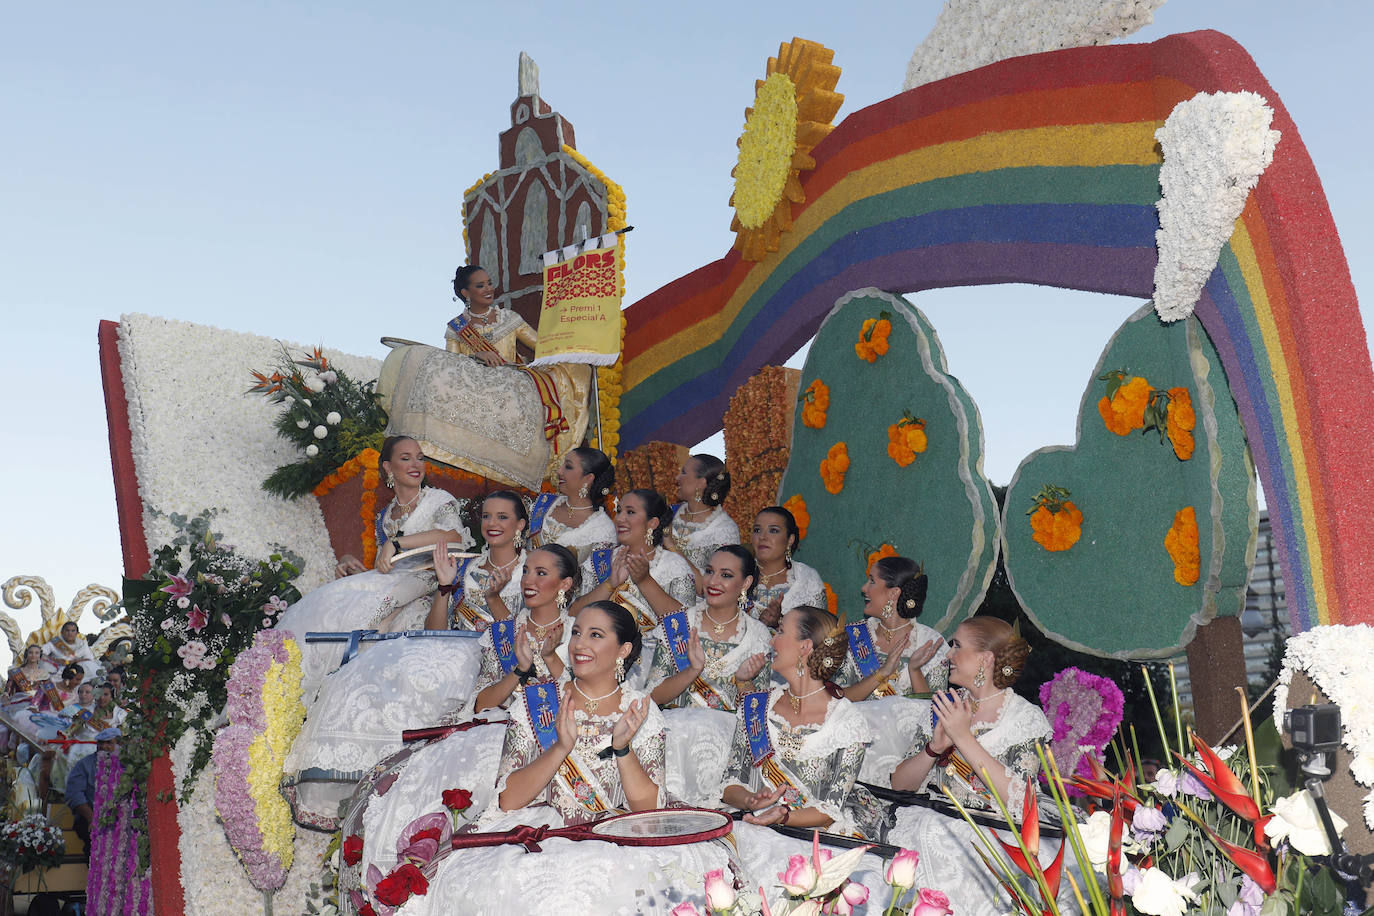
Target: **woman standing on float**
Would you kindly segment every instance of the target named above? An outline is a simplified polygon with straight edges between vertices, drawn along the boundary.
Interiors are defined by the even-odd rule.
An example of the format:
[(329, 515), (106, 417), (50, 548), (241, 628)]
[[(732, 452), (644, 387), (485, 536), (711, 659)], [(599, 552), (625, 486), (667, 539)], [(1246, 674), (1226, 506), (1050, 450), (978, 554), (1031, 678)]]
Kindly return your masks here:
[[(631, 612), (642, 632), (651, 634), (661, 618), (696, 601), (695, 581), (690, 564), (679, 555), (661, 547), (665, 527), (671, 518), (667, 504), (655, 490), (635, 488), (620, 499), (615, 522), (618, 546), (614, 551), (594, 551), (582, 567), (582, 586), (585, 592), (569, 609), (575, 617), (582, 608), (598, 600), (607, 600), (620, 604)], [(628, 674), (628, 683), (636, 687), (644, 685), (648, 664), (641, 664)], [(651, 658), (657, 638), (649, 636), (648, 650)]]
[(672, 521), (664, 543), (670, 549), (682, 555), (692, 565), (698, 596), (702, 593), (701, 574), (709, 557), (722, 545), (740, 543), (739, 527), (721, 506), (730, 491), (731, 477), (720, 459), (708, 454), (698, 454), (690, 457), (683, 465), (677, 478), (677, 497), (680, 501), (674, 508)]
[(673, 796), (696, 806), (714, 805), (735, 725), (735, 711), (739, 694), (768, 689), (771, 672), (767, 664), (770, 630), (746, 612), (758, 569), (751, 554), (739, 545), (728, 545), (718, 550), (707, 560), (703, 577), (705, 597), (692, 607), (664, 617), (655, 634), (658, 642), (648, 679), (652, 698), (664, 710), (668, 725), (669, 789)]
[(793, 514), (782, 506), (770, 506), (759, 511), (755, 518), (752, 531), (752, 544), (758, 565), (758, 577), (752, 601), (751, 612), (770, 628), (776, 628), (783, 614), (794, 607), (805, 605), (824, 607), (826, 602), (823, 582), (815, 569), (792, 558), (800, 544), (800, 530)]
[(375, 570), (368, 570), (356, 557), (343, 556), (335, 569), (338, 578), (310, 592), (280, 615), (278, 627), (294, 634), (302, 651), (302, 686), (307, 704), (315, 696), (325, 676), (340, 664), (345, 644), (337, 642), (304, 642), (306, 632), (338, 632), (359, 629), (401, 629), (418, 624), (429, 607), (429, 599), (438, 583), (432, 570), (410, 567), (392, 570), (392, 559), (403, 550), (445, 542), (464, 546), (473, 543), (460, 518), (460, 503), (445, 490), (424, 486), (425, 460), (418, 443), (409, 437), (389, 437), (382, 446), (380, 466), (384, 479), (395, 495), (376, 520), (378, 546)]

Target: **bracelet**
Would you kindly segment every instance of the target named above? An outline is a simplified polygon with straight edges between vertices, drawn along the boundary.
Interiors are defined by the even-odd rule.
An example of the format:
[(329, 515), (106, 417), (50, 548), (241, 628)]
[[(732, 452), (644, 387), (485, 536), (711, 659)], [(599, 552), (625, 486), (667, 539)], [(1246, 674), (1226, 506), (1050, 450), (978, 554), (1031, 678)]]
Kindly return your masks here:
[(536, 675), (537, 671), (532, 663), (528, 669), (522, 669), (517, 667), (512, 669), (512, 673), (516, 674), (521, 684), (523, 685)]
[(626, 756), (630, 753), (631, 748), (629, 744), (622, 748), (617, 748), (612, 744), (606, 748), (598, 752), (598, 758), (603, 759), (608, 759), (612, 757), (620, 758)]
[(785, 825), (787, 824), (790, 817), (791, 809), (790, 807), (783, 807), (783, 815), (780, 824)]
[(935, 759), (937, 766), (945, 766), (949, 761), (952, 756), (954, 749), (953, 745), (944, 752), (934, 752), (931, 745), (927, 744), (924, 750), (926, 754)]

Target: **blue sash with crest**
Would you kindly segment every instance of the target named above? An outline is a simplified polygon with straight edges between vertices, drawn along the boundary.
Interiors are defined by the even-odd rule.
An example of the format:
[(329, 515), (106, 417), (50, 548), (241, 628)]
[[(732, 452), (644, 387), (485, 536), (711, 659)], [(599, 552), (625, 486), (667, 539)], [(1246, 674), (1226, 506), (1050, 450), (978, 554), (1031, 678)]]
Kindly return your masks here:
[(688, 649), (690, 638), (690, 628), (685, 610), (680, 610), (664, 617), (662, 623), (665, 635), (665, 645), (670, 653), (678, 672), (686, 670), (690, 664)]
[(596, 580), (594, 586), (599, 585), (610, 578), (614, 548), (605, 547), (592, 550), (590, 556), (594, 575)]
[(516, 667), (517, 662), (514, 647), (517, 632), (514, 617), (509, 617), (504, 619), (493, 621), (490, 629), (492, 641), (503, 675), (508, 674)]
[(546, 516), (559, 497), (558, 493), (539, 493), (530, 506), (528, 531), (531, 537), (537, 536), (541, 531)]
[(854, 659), (861, 678), (869, 677), (879, 669), (881, 663), (873, 643), (872, 638), (866, 623), (861, 622), (847, 625), (850, 651)]
[(774, 755), (767, 720), (769, 693), (761, 691), (747, 693), (740, 700), (745, 733), (754, 766), (759, 766)]
[(557, 740), (557, 721), (559, 705), (559, 693), (557, 685), (551, 681), (530, 684), (523, 688), (529, 720), (534, 734), (542, 750), (548, 750)]

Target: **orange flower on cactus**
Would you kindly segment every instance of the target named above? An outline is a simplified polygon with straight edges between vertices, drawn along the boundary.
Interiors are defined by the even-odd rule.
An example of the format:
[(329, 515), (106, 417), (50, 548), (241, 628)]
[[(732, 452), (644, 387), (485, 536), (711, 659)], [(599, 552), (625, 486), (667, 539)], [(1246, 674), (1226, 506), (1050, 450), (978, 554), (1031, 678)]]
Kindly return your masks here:
[(1139, 376), (1127, 376), (1125, 370), (1114, 370), (1098, 378), (1107, 381), (1107, 394), (1098, 402), (1098, 409), (1107, 429), (1119, 436), (1126, 436), (1136, 429), (1143, 429), (1145, 425), (1145, 411), (1150, 399), (1151, 389), (1147, 380)]
[(802, 411), (802, 421), (804, 426), (817, 429), (823, 428), (826, 423), (826, 416), (830, 400), (830, 392), (828, 386), (818, 377), (811, 382), (803, 396)]
[(1176, 582), (1183, 586), (1195, 586), (1200, 574), (1200, 558), (1199, 535), (1195, 511), (1192, 506), (1187, 506), (1177, 512), (1172, 525), (1164, 540), (1164, 545), (1175, 565), (1174, 576)]
[(916, 454), (927, 450), (928, 442), (924, 420), (913, 416), (907, 410), (902, 419), (888, 427), (889, 444), (887, 449), (889, 457), (900, 467), (905, 467), (914, 462)]
[(858, 341), (855, 345), (856, 354), (867, 362), (874, 363), (878, 357), (888, 352), (891, 329), (890, 313), (883, 311), (877, 319), (866, 319), (862, 326)]
[(838, 601), (836, 593), (828, 583), (823, 583), (827, 609), (833, 614), (838, 617)]
[(898, 555), (896, 548), (892, 544), (884, 543), (876, 550), (867, 555), (866, 575), (870, 574), (874, 564), (881, 559)]
[(1027, 513), (1030, 517), (1033, 539), (1047, 551), (1055, 552), (1068, 550), (1081, 538), (1083, 514), (1069, 499), (1071, 492), (1064, 488), (1047, 485), (1033, 498), (1033, 507)]
[(1175, 387), (1168, 390), (1168, 399), (1166, 428), (1169, 440), (1178, 459), (1186, 461), (1192, 456), (1195, 446), (1194, 438), (1192, 432), (1195, 427), (1196, 419), (1189, 391), (1184, 387)]
[(843, 489), (845, 476), (850, 464), (846, 442), (840, 441), (831, 447), (826, 458), (820, 462), (820, 474), (827, 491), (832, 494), (838, 494)]
[(810, 522), (810, 516), (804, 498), (798, 494), (791, 497), (783, 503), (783, 507), (792, 513), (799, 529), (799, 540), (805, 540)]

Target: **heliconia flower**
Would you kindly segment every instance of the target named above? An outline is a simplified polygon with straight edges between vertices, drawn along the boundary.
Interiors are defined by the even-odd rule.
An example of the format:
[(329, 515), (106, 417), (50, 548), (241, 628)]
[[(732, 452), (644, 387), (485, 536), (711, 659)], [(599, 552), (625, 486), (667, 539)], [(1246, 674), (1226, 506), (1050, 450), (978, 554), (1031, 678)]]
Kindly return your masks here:
[(704, 877), (706, 900), (708, 908), (714, 911), (725, 911), (733, 907), (737, 897), (733, 884), (724, 878), (723, 869), (715, 869), (707, 872)]
[(187, 578), (177, 575), (171, 575), (169, 583), (161, 587), (160, 590), (173, 597), (178, 598), (186, 596), (191, 593), (193, 586), (192, 582)]
[(1252, 824), (1259, 816), (1259, 809), (1239, 778), (1220, 758), (1206, 742), (1194, 733), (1191, 738), (1206, 768), (1205, 773), (1181, 757), (1179, 758), (1187, 769), (1216, 799)]
[(1230, 843), (1205, 824), (1199, 824), (1213, 841), (1242, 872), (1253, 880), (1263, 889), (1266, 895), (1272, 895), (1277, 887), (1277, 879), (1267, 857), (1261, 853)]
[(915, 850), (901, 849), (888, 865), (885, 875), (885, 881), (891, 886), (905, 890), (914, 887), (916, 867), (919, 861), (919, 853)]

